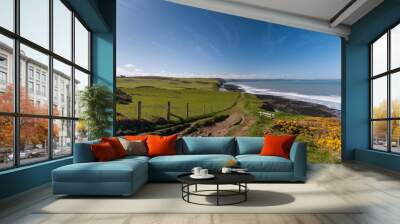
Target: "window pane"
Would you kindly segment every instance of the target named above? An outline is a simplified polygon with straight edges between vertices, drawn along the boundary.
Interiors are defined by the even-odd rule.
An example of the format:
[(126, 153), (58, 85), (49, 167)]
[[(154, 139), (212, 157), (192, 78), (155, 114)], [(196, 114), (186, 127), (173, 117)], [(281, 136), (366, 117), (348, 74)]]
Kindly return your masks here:
[(376, 79), (374, 79), (372, 85), (373, 83), (373, 118), (386, 118), (387, 116), (387, 76)]
[(76, 17), (75, 19), (75, 63), (86, 69), (89, 69), (89, 33), (86, 29), (80, 22)]
[(15, 1), (11, 0), (1, 0), (0, 3), (0, 26), (9, 30), (12, 31), (14, 30), (13, 26), (14, 8), (13, 3)]
[(73, 154), (72, 153), (72, 121), (70, 120), (53, 120), (53, 132), (52, 136), (53, 140), (53, 156), (55, 157), (59, 157), (69, 155)]
[(373, 131), (372, 137), (373, 145), (373, 149), (387, 151), (387, 121), (373, 121), (372, 124), (372, 133)]
[(53, 95), (53, 114), (57, 116), (68, 117), (72, 117), (72, 78), (71, 71), (72, 73), (71, 67), (59, 61), (54, 59), (53, 62), (53, 89), (52, 93)]
[(20, 80), (21, 84), (20, 93), (20, 108), (22, 113), (29, 114), (38, 114), (43, 115), (48, 114), (49, 99), (48, 96), (48, 66), (49, 58), (48, 56), (21, 44)]
[(400, 118), (400, 76), (400, 72), (396, 73), (391, 75), (391, 116), (394, 117)]
[(75, 117), (79, 117), (81, 113), (80, 100), (80, 96), (82, 91), (88, 86), (89, 86), (89, 75), (80, 71), (80, 70), (75, 69)]
[(72, 34), (72, 26), (71, 22), (72, 16), (72, 12), (59, 0), (53, 0), (53, 18), (54, 16), (53, 25), (53, 51), (58, 54), (70, 60), (71, 60), (71, 51), (72, 46), (71, 42)]
[(393, 152), (400, 153), (400, 121), (398, 120), (393, 120), (395, 121), (391, 121), (391, 143), (392, 141), (391, 150)]
[(373, 50), (372, 54), (373, 54), (372, 58), (373, 62), (372, 66), (373, 68), (373, 74), (374, 76), (378, 74), (380, 74), (387, 71), (387, 34), (385, 34), (375, 42), (372, 46)]
[(13, 147), (13, 118), (9, 116), (0, 116), (0, 166), (0, 170), (3, 169), (7, 168), (12, 167), (14, 162)]
[(0, 35), (0, 112), (13, 112), (14, 102), (14, 86), (13, 63), (13, 40), (2, 35)]
[(75, 122), (75, 143), (79, 142), (83, 142), (88, 140), (88, 131), (86, 123), (84, 120), (80, 120)]
[(43, 160), (49, 159), (48, 146), (48, 119), (39, 118), (21, 117), (20, 120), (20, 163), (25, 164), (37, 162)]
[(49, 0), (20, 0), (20, 32), (22, 36), (35, 43), (43, 47), (48, 48), (49, 44)]
[(400, 25), (397, 25), (396, 27), (391, 30), (391, 69), (394, 69), (400, 67)]

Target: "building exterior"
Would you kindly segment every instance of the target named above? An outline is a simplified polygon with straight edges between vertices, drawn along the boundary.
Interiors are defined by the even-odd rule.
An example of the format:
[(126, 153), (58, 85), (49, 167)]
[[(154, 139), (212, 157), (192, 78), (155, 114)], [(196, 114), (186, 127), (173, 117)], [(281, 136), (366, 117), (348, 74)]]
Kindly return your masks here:
[[(49, 75), (48, 66), (32, 58), (26, 56), (21, 50), (20, 59), (20, 80), (21, 92), (26, 91), (28, 99), (31, 101), (33, 106), (39, 108), (48, 108), (49, 104)], [(72, 111), (72, 77), (59, 70), (54, 69), (53, 84), (53, 114), (62, 117), (71, 117)], [(6, 92), (9, 85), (13, 85), (14, 81), (13, 66), (13, 48), (4, 43), (0, 42), (0, 94), (4, 94)], [(58, 132), (58, 140), (54, 139), (55, 148), (60, 150), (55, 150), (55, 154), (59, 153), (62, 154), (63, 149), (70, 150), (71, 146), (64, 143), (71, 143), (72, 134), (70, 130), (72, 129), (71, 123), (66, 120), (55, 120), (53, 124), (57, 126)], [(76, 81), (77, 85), (80, 82)]]

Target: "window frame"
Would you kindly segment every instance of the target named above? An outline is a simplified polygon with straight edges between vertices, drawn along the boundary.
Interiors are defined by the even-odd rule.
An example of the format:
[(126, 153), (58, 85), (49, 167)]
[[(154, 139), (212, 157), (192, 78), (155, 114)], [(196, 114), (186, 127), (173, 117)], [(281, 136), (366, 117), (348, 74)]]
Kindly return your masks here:
[[(13, 166), (10, 167), (0, 168), (0, 172), (3, 171), (45, 162), (50, 160), (63, 158), (72, 156), (74, 151), (75, 135), (75, 124), (80, 118), (75, 116), (75, 107), (70, 108), (72, 111), (70, 116), (59, 116), (53, 115), (53, 59), (57, 60), (71, 67), (71, 83), (75, 83), (75, 69), (76, 69), (88, 75), (89, 79), (88, 85), (92, 86), (92, 74), (91, 70), (92, 60), (91, 53), (92, 45), (91, 43), (92, 31), (79, 15), (72, 8), (65, 0), (59, 0), (67, 9), (71, 11), (71, 16), (70, 20), (72, 29), (71, 32), (71, 58), (67, 59), (53, 51), (53, 32), (54, 34), (53, 23), (54, 19), (53, 14), (53, 0), (48, 0), (49, 4), (49, 48), (47, 49), (39, 45), (20, 35), (20, 0), (13, 0), (14, 19), (14, 30), (12, 31), (0, 26), (0, 34), (13, 40), (14, 47), (13, 50), (13, 62), (11, 74), (14, 80), (14, 87), (13, 112), (0, 112), (0, 116), (9, 116), (13, 118), (13, 152), (14, 156)], [(48, 83), (45, 88), (46, 88), (48, 99), (48, 113), (45, 115), (21, 113), (20, 108), (20, 49), (20, 44), (22, 44), (48, 56), (49, 60), (48, 67)], [(48, 157), (40, 161), (31, 163), (21, 164), (20, 157), (20, 119), (25, 117), (28, 118), (42, 118), (47, 119), (48, 125), (48, 131), (47, 142), (49, 143), (46, 150), (48, 150)], [(62, 120), (71, 121), (71, 154), (54, 157), (53, 152), (53, 121)], [(82, 24), (89, 34), (88, 47), (89, 66), (87, 70), (75, 63), (75, 17)], [(75, 89), (73, 84), (70, 91), (73, 95), (72, 99), (72, 106), (75, 102)], [(36, 74), (36, 70), (33, 70), (33, 81), (35, 86)], [(26, 73), (27, 81), (30, 80), (30, 74)], [(41, 78), (38, 82), (41, 83)]]
[[(399, 72), (400, 72), (400, 67), (395, 68), (391, 69), (391, 32), (395, 27), (400, 26), (400, 22), (396, 22), (379, 35), (373, 40), (368, 44), (369, 50), (369, 133), (369, 140), (370, 150), (383, 152), (395, 154), (400, 154), (400, 152), (396, 152), (392, 151), (392, 121), (400, 121), (400, 117), (392, 117), (392, 102), (391, 93), (392, 89), (391, 82), (392, 76)], [(373, 118), (373, 81), (386, 76), (387, 80), (387, 103), (386, 107), (387, 112), (385, 118)], [(374, 75), (373, 72), (373, 44), (386, 34), (387, 36), (387, 64), (386, 71), (382, 73)], [(386, 121), (387, 128), (386, 151), (381, 150), (374, 148), (374, 143), (373, 122), (377, 121)]]

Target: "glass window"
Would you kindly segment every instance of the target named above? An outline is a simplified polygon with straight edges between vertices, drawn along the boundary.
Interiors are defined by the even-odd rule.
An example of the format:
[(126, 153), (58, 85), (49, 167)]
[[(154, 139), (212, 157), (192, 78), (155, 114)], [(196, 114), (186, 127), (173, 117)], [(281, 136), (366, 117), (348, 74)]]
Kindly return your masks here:
[(372, 93), (373, 97), (372, 102), (373, 100), (373, 113), (372, 118), (376, 119), (377, 118), (387, 118), (387, 77), (385, 76), (373, 80)]
[(14, 163), (13, 142), (13, 127), (14, 129), (13, 122), (13, 117), (9, 116), (0, 116), (0, 166), (0, 170), (3, 169), (7, 168), (12, 167)]
[[(53, 80), (54, 78), (53, 85), (53, 114), (59, 116), (68, 117), (72, 117), (72, 93), (71, 89), (67, 89), (62, 87), (63, 83), (72, 83), (72, 76), (71, 74), (72, 70), (71, 66), (69, 66), (59, 61), (54, 59), (53, 62)], [(58, 101), (59, 93), (61, 95), (61, 101)], [(60, 108), (66, 108), (63, 114)], [(58, 80), (66, 80), (64, 82)], [(57, 91), (60, 90), (62, 91), (60, 93)], [(62, 99), (66, 96), (67, 99)]]
[[(73, 17), (74, 13), (68, 6), (68, 1), (58, 0), (0, 0), (0, 110), (3, 114), (0, 117), (0, 170), (16, 166), (47, 160), (52, 156), (56, 158), (73, 154), (73, 139), (87, 140), (86, 124), (76, 122), (72, 117), (80, 115), (79, 100), (79, 94), (89, 84), (90, 54), (90, 33), (78, 19)], [(15, 100), (15, 76), (19, 81), (19, 99)], [(14, 53), (19, 57), (19, 74), (15, 74), (14, 70), (16, 63)], [(53, 52), (70, 62), (66, 63), (56, 60), (53, 56)], [(16, 18), (15, 9), (15, 2), (19, 3), (19, 14), (20, 18)], [(15, 121), (19, 121), (18, 133), (13, 133)], [(20, 44), (18, 52), (14, 52), (15, 46), (16, 40)], [(14, 30), (19, 30), (19, 35), (8, 35), (9, 31), (15, 34)], [(15, 159), (14, 151), (19, 156), (20, 160)], [(20, 146), (13, 145), (17, 138)], [(17, 113), (13, 110), (16, 106), (20, 109)], [(50, 90), (50, 78), (54, 80)], [(73, 129), (80, 131), (74, 135)], [(76, 77), (73, 81), (73, 74), (75, 70)], [(53, 98), (53, 106), (49, 103)], [(52, 127), (52, 132), (48, 133), (50, 127)], [(52, 16), (50, 19), (50, 10), (52, 10)], [(54, 47), (50, 50), (50, 43)], [(51, 105), (53, 110), (48, 110)], [(75, 48), (71, 45), (75, 42)], [(72, 103), (76, 100), (76, 106)], [(14, 105), (16, 101), (20, 105)], [(18, 25), (13, 23), (19, 21)], [(40, 118), (34, 115), (41, 115)], [(50, 23), (54, 27), (49, 27)], [(49, 63), (50, 59), (54, 63)]]
[(33, 80), (34, 78), (34, 70), (32, 66), (29, 66), (29, 70), (28, 71), (29, 75), (29, 79)]
[(75, 142), (83, 142), (88, 140), (88, 131), (86, 123), (84, 120), (79, 120), (75, 122)]
[(0, 26), (9, 30), (12, 31), (14, 30), (14, 0), (1, 0), (0, 3)]
[[(400, 72), (396, 72), (396, 69), (400, 67), (400, 25), (398, 25), (390, 31), (388, 31), (371, 45), (372, 62), (371, 79), (371, 98), (372, 110), (371, 119), (372, 148), (378, 150), (400, 153), (400, 88)], [(389, 33), (391, 44), (388, 46), (387, 42)], [(390, 103), (390, 111), (388, 111), (388, 103)], [(390, 62), (390, 69), (388, 69), (388, 62)], [(389, 59), (387, 53), (390, 52)]]
[(0, 112), (13, 112), (14, 104), (14, 84), (12, 60), (13, 56), (13, 40), (4, 36), (0, 34)]
[(49, 158), (48, 147), (48, 119), (39, 118), (22, 117), (20, 120), (20, 164), (26, 164), (38, 162), (43, 160), (47, 160)]
[(387, 71), (387, 34), (384, 34), (383, 36), (379, 38), (376, 42), (373, 43), (372, 48), (373, 55), (372, 56), (372, 64), (373, 76), (383, 73)]
[(387, 136), (388, 132), (387, 127), (387, 121), (373, 121), (372, 124), (373, 140), (372, 138), (373, 144), (373, 148), (377, 150), (387, 151)]
[(49, 0), (20, 0), (20, 32), (22, 36), (39, 45), (47, 49), (48, 49), (49, 45)]
[(34, 83), (30, 81), (28, 83), (29, 94), (34, 94)]
[(81, 113), (80, 100), (80, 96), (83, 90), (88, 86), (89, 86), (89, 75), (80, 71), (81, 70), (75, 69), (75, 117), (79, 117)]
[(400, 67), (400, 24), (391, 30), (391, 69), (395, 69)]
[[(44, 95), (41, 89), (41, 86), (38, 82), (36, 85), (36, 89), (35, 94), (31, 94), (27, 91), (26, 80), (26, 65), (29, 60), (29, 66), (36, 68), (38, 81), (40, 82), (41, 73), (40, 70), (44, 72), (46, 78), (45, 85), (48, 86), (48, 60), (49, 62), (48, 56), (22, 44), (21, 45), (21, 59), (20, 64), (21, 68), (20, 75), (21, 84), (20, 91), (20, 105), (21, 113), (30, 114), (38, 114), (43, 115), (48, 114), (48, 99), (47, 88), (45, 88)], [(42, 103), (34, 105), (30, 103), (30, 99), (31, 100), (41, 101)]]
[(75, 63), (84, 68), (88, 70), (89, 70), (89, 33), (79, 20), (75, 17)]
[(53, 156), (55, 157), (59, 157), (69, 155), (73, 154), (72, 153), (72, 121), (70, 120), (62, 120), (56, 119), (58, 120), (53, 120), (53, 132), (52, 136), (53, 140)]
[(396, 153), (400, 153), (400, 120), (395, 120), (391, 121), (391, 151)]
[(67, 59), (71, 60), (72, 36), (72, 12), (59, 0), (53, 0), (53, 51), (63, 57)]
[(396, 73), (391, 75), (391, 116), (393, 118), (400, 118), (400, 76), (400, 72)]

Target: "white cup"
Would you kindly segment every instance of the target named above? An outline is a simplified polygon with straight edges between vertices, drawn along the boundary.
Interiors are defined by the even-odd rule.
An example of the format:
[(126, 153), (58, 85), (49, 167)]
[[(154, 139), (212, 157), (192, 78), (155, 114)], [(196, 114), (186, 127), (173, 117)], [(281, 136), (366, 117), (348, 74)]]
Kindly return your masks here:
[(227, 167), (222, 167), (222, 168), (221, 172), (225, 174), (228, 173), (229, 173), (233, 170), (231, 168)]
[(200, 176), (207, 176), (208, 174), (208, 169), (201, 169), (200, 172)]
[(194, 167), (191, 171), (193, 174), (198, 176), (202, 174), (201, 173), (202, 167)]

